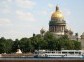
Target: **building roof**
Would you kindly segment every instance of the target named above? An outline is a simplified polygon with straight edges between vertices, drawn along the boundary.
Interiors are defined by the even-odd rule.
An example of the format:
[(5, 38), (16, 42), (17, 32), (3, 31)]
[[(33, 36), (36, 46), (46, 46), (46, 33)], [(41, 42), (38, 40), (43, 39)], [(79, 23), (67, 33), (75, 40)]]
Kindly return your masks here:
[(52, 14), (51, 18), (62, 18), (63, 20), (64, 17), (60, 11), (58, 6), (56, 6), (56, 11)]

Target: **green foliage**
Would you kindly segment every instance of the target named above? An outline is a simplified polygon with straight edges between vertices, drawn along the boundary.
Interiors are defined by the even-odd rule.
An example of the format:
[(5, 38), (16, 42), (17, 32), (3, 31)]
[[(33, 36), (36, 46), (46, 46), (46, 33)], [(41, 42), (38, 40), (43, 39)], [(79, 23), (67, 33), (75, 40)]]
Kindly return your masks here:
[(1, 38), (0, 39), (0, 53), (10, 53), (11, 51), (12, 46), (13, 42), (11, 39), (6, 39), (3, 37)]
[(21, 49), (23, 53), (32, 52), (33, 48), (33, 45), (31, 44), (31, 40), (27, 38), (22, 38), (20, 41), (20, 49)]
[(5, 53), (11, 53), (13, 42), (13, 40), (9, 39), (7, 39), (5, 43), (6, 43), (5, 46)]
[(69, 50), (77, 50), (81, 49), (81, 43), (77, 41), (68, 39), (68, 36), (65, 35), (63, 36), (62, 37), (58, 39), (61, 49), (64, 48), (62, 49)]
[(54, 33), (52, 33), (48, 31), (49, 32), (46, 32), (43, 36), (42, 34), (34, 35), (32, 36), (34, 37), (27, 38), (23, 38), (19, 40), (17, 39), (14, 41), (10, 39), (5, 39), (4, 37), (0, 38), (0, 53), (14, 53), (18, 50), (16, 49), (22, 49), (20, 50), (24, 53), (32, 52), (37, 49), (37, 50), (40, 49), (55, 50), (63, 50), (61, 49), (70, 50), (77, 50), (81, 49), (81, 45), (80, 42), (74, 40), (70, 40), (68, 37), (68, 36), (65, 35), (60, 37), (61, 38), (57, 38), (52, 34)]
[(14, 42), (13, 40), (12, 51), (14, 53), (15, 53), (19, 47), (18, 48), (19, 44), (19, 40), (17, 38)]

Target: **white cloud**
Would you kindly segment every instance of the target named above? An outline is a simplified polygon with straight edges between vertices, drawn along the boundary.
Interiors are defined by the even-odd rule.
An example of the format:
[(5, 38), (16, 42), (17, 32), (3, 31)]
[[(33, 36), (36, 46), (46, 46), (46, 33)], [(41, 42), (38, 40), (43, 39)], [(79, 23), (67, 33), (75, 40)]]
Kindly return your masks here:
[(53, 8), (53, 4), (49, 3), (48, 6), (49, 8)]
[(18, 10), (16, 12), (17, 17), (21, 20), (34, 21), (35, 21), (34, 15), (33, 14), (29, 12), (25, 12)]
[(12, 2), (14, 0), (7, 0), (8, 2)]
[(14, 0), (3, 0), (2, 3), (5, 4), (10, 3)]
[(31, 8), (35, 6), (36, 4), (36, 3), (30, 0), (16, 0), (16, 2), (20, 7), (25, 8)]
[(11, 13), (11, 11), (12, 10), (8, 9), (5, 8), (1, 10), (1, 12), (7, 14), (7, 13)]
[(9, 8), (9, 3), (6, 2), (8, 1), (2, 1), (2, 5), (0, 9), (3, 8), (1, 9), (5, 8)]
[(1, 1), (2, 5), (0, 8), (0, 12), (5, 13), (10, 13), (11, 11), (10, 5), (9, 2), (13, 1), (11, 0), (3, 0)]
[(0, 33), (1, 33), (0, 36), (0, 37), (4, 37), (8, 39), (10, 38), (14, 40), (17, 38), (20, 39), (23, 37), (28, 37), (26, 36), (28, 35), (23, 32), (19, 32), (16, 30), (7, 30), (9, 31), (1, 32)]
[(20, 37), (24, 37), (24, 35), (27, 35), (23, 32), (22, 32), (15, 30), (9, 30), (10, 33), (13, 38)]
[(0, 25), (7, 25), (11, 24), (11, 21), (8, 19), (4, 18), (0, 18)]
[(72, 14), (71, 13), (70, 11), (67, 11), (67, 14), (68, 16)]
[(71, 11), (67, 9), (65, 9), (64, 8), (63, 13), (65, 17), (69, 17), (71, 15)]
[(47, 15), (49, 13), (45, 10), (44, 10), (42, 11), (41, 12), (42, 15)]

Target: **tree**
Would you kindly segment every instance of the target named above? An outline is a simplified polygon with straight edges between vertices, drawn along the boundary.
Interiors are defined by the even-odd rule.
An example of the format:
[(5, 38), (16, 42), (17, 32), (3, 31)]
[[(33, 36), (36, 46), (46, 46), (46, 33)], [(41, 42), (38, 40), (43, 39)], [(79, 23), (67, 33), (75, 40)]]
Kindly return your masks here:
[(40, 45), (41, 44), (39, 44), (42, 39), (40, 34), (39, 34), (35, 36), (31, 38), (30, 38), (32, 42), (31, 42), (34, 47), (34, 50), (39, 49)]
[(18, 39), (17, 38), (14, 42), (13, 40), (12, 51), (13, 53), (17, 52), (18, 47), (19, 49), (19, 44), (20, 44)]
[(43, 36), (45, 32), (46, 31), (42, 28), (40, 31), (41, 35)]
[(32, 52), (33, 48), (32, 43), (31, 45), (31, 40), (27, 38), (22, 38), (20, 41), (20, 47), (23, 52), (23, 53)]
[(41, 35), (45, 32), (40, 33), (42, 34), (36, 34), (38, 35), (33, 34), (33, 37), (27, 38), (23, 38), (19, 40), (17, 38), (14, 42), (12, 39), (5, 39), (4, 37), (0, 38), (0, 53), (11, 53), (11, 52), (15, 53), (17, 50), (18, 49), (22, 49), (20, 50), (24, 53), (30, 52), (34, 52), (36, 50), (41, 49), (56, 50), (63, 50), (61, 49), (68, 50), (77, 50), (81, 49), (81, 43), (77, 41), (73, 40), (70, 40), (67, 35), (64, 35), (59, 38), (55, 38), (57, 37), (53, 35), (54, 34), (48, 31), (47, 32), (46, 31), (44, 35)]
[(13, 42), (13, 40), (11, 39), (6, 39), (5, 46), (5, 53), (11, 53)]
[(81, 48), (81, 43), (78, 41), (73, 40), (74, 44), (74, 49), (76, 50), (80, 50)]
[(0, 37), (0, 53), (5, 53), (6, 51), (5, 52), (6, 46), (6, 40), (3, 36), (1, 39)]
[(0, 39), (0, 53), (11, 53), (11, 51), (12, 43), (13, 43), (11, 39), (6, 39), (3, 37), (1, 38)]
[(57, 39), (53, 34), (54, 33), (52, 33), (48, 31), (48, 32), (45, 33), (44, 38), (44, 39), (47, 43), (47, 49), (51, 50), (55, 50), (58, 49), (57, 46), (57, 42), (58, 44)]

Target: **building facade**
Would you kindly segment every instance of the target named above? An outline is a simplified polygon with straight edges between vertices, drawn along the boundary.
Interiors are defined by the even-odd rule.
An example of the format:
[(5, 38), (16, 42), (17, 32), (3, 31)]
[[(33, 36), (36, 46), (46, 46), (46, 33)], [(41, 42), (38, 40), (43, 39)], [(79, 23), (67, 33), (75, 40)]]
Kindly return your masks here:
[(81, 36), (81, 40), (80, 38), (82, 50), (84, 50), (84, 31)]
[(56, 9), (54, 13), (52, 14), (51, 19), (49, 22), (49, 31), (59, 36), (62, 35), (64, 35), (64, 31), (65, 29), (66, 23), (62, 14), (60, 11), (58, 6), (56, 6)]

